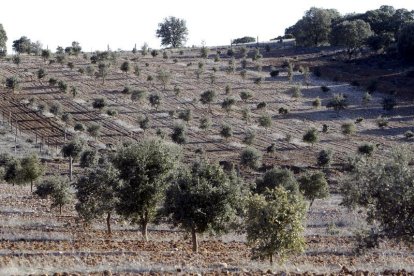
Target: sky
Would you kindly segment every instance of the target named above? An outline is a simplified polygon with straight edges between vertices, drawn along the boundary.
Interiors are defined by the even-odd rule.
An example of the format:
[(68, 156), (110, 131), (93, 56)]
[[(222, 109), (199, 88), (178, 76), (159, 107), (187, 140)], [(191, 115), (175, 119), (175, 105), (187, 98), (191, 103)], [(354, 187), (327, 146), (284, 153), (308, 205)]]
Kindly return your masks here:
[(131, 50), (136, 43), (138, 49), (146, 41), (151, 48), (161, 48), (160, 39), (154, 35), (159, 24), (165, 17), (173, 16), (185, 19), (189, 33), (187, 46), (200, 45), (204, 41), (207, 46), (228, 45), (231, 39), (246, 36), (259, 37), (259, 41), (265, 41), (283, 34), (285, 29), (299, 20), (310, 7), (331, 8), (337, 9), (341, 14), (365, 11), (378, 8), (382, 5), (390, 5), (396, 8), (405, 8), (409, 10), (414, 10), (414, 0), (259, 0), (253, 1), (207, 0), (203, 1), (193, 0), (92, 0), (3, 0), (0, 11), (0, 22), (6, 30), (8, 38), (8, 50), (10, 54), (12, 41), (25, 35), (33, 41), (40, 41), (44, 47), (55, 51), (57, 46), (70, 46), (72, 41), (78, 41), (85, 51), (105, 50), (108, 46), (114, 50), (120, 49)]

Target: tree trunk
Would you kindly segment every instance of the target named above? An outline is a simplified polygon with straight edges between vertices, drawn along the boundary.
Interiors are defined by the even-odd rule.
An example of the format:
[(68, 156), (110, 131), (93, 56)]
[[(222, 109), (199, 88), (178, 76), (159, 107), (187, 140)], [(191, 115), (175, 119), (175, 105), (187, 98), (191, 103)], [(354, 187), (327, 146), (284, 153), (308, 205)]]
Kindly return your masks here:
[(143, 241), (147, 242), (148, 240), (147, 227), (148, 229), (148, 223), (147, 221), (143, 221), (141, 224), (141, 230)]
[(33, 191), (33, 180), (31, 180), (31, 194)]
[(191, 231), (192, 237), (192, 248), (193, 252), (197, 253), (198, 251), (198, 244), (196, 230), (194, 226)]
[(111, 213), (109, 212), (108, 211), (106, 220), (107, 226), (107, 231), (110, 236), (112, 232), (111, 231), (111, 223), (110, 225)]
[(60, 203), (59, 208), (59, 212), (61, 216), (62, 214), (62, 205)]
[(270, 254), (269, 257), (270, 264), (273, 265), (273, 254)]
[(69, 177), (70, 181), (72, 181), (73, 167), (73, 159), (71, 155), (69, 158)]

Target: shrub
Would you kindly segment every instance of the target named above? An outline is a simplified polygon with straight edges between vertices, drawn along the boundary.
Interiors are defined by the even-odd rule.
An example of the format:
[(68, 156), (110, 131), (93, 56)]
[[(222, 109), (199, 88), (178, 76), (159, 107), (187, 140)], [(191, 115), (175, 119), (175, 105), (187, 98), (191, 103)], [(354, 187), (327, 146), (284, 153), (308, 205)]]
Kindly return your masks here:
[(245, 79), (247, 74), (247, 71), (244, 69), (240, 71), (240, 76), (241, 74), (242, 79)]
[(362, 103), (365, 105), (369, 103), (372, 99), (372, 97), (370, 93), (366, 92), (365, 92), (362, 99)]
[(256, 107), (258, 110), (266, 108), (267, 105), (266, 102), (260, 102), (256, 105), (258, 106)]
[(315, 108), (319, 108), (321, 105), (321, 101), (319, 97), (318, 97), (312, 102), (312, 106)]
[(50, 105), (49, 112), (55, 115), (56, 116), (60, 114), (62, 110), (62, 107), (60, 103), (58, 102), (54, 102)]
[(247, 130), (245, 133), (245, 135), (243, 139), (243, 143), (245, 143), (247, 145), (252, 145), (256, 137), (256, 134), (254, 130)]
[(389, 122), (386, 118), (382, 117), (381, 117), (376, 120), (378, 127), (383, 128), (388, 126)]
[(107, 106), (107, 102), (105, 98), (97, 98), (96, 100), (95, 98), (92, 104), (93, 108), (98, 109), (102, 109), (106, 107)]
[(50, 78), (49, 81), (48, 80), (50, 86), (55, 86), (57, 82), (58, 81), (54, 78)]
[(200, 119), (200, 123), (199, 128), (203, 130), (207, 130), (210, 129), (210, 128), (212, 124), (211, 119), (209, 117), (205, 117)]
[(240, 161), (241, 165), (243, 165), (252, 169), (256, 169), (260, 167), (261, 166), (262, 158), (262, 153), (256, 149), (251, 147), (248, 147), (242, 151), (240, 157)]
[(44, 78), (47, 74), (47, 72), (42, 68), (37, 71), (37, 75), (38, 79), (40, 79)]
[(255, 193), (264, 194), (269, 190), (273, 190), (279, 187), (283, 187), (287, 191), (292, 194), (299, 194), (299, 186), (292, 171), (285, 169), (274, 168), (267, 171), (263, 176), (256, 179), (256, 186), (254, 190)]
[(273, 78), (277, 77), (279, 74), (279, 70), (273, 70), (270, 72), (270, 76)]
[(369, 143), (365, 143), (365, 144), (359, 146), (358, 149), (358, 153), (369, 156), (371, 156), (374, 150), (374, 145)]
[(87, 129), (87, 131), (89, 134), (90, 135), (96, 139), (100, 136), (101, 125), (97, 124), (94, 124), (90, 125)]
[(227, 95), (231, 94), (232, 90), (232, 87), (230, 85), (226, 85), (225, 90), (225, 94)]
[(304, 142), (312, 144), (312, 145), (316, 143), (319, 139), (318, 131), (314, 128), (310, 128), (303, 136), (303, 140)]
[(209, 111), (211, 114), (211, 104), (216, 98), (216, 94), (214, 90), (208, 90), (204, 92), (203, 92), (200, 97), (200, 102), (203, 104), (207, 104), (208, 106)]
[(254, 84), (259, 85), (262, 83), (263, 79), (262, 77), (258, 77), (254, 79)]
[(295, 98), (299, 98), (303, 96), (303, 94), (302, 94), (300, 86), (296, 86), (291, 89), (292, 97)]
[(331, 91), (330, 90), (330, 88), (324, 85), (325, 86), (321, 86), (321, 91), (326, 93), (327, 92)]
[(6, 87), (12, 90), (13, 91), (18, 90), (20, 86), (20, 80), (16, 77), (12, 76), (14, 77), (10, 77), (6, 78)]
[(156, 110), (157, 111), (161, 103), (161, 97), (160, 95), (155, 93), (156, 94), (151, 94), (148, 99), (152, 107), (154, 107)]
[(140, 120), (138, 122), (140, 127), (144, 132), (145, 134), (145, 132), (150, 126), (150, 121), (148, 116), (142, 116), (142, 117), (138, 119)]
[(70, 191), (70, 184), (67, 178), (60, 177), (56, 176), (50, 176), (42, 181), (37, 187), (35, 194), (42, 198), (50, 198), (52, 203), (50, 208), (59, 207), (59, 213), (62, 214), (62, 207), (70, 202), (72, 197)]
[(178, 113), (178, 118), (186, 122), (192, 121), (191, 120), (192, 118), (192, 114), (191, 109), (185, 109), (187, 110), (183, 110)]
[(234, 98), (228, 98), (224, 99), (221, 105), (222, 108), (225, 109), (228, 114), (229, 114), (233, 107), (236, 102)]
[(79, 164), (81, 168), (90, 168), (96, 166), (98, 162), (99, 157), (96, 150), (90, 149), (83, 151), (80, 157), (80, 161)]
[(410, 130), (406, 131), (404, 134), (405, 138), (410, 139), (414, 137), (414, 132), (413, 132)]
[(133, 92), (132, 90), (131, 96), (131, 100), (134, 102), (138, 101), (139, 102), (140, 102), (146, 98), (147, 96), (147, 92), (143, 90), (134, 90)]
[(282, 115), (285, 115), (289, 113), (289, 110), (287, 108), (281, 107), (278, 109), (278, 113)]
[(322, 128), (322, 132), (325, 133), (329, 132), (328, 131), (328, 125), (324, 124), (323, 124)]
[(317, 162), (318, 166), (323, 167), (328, 167), (330, 166), (333, 154), (331, 150), (327, 149), (329, 150), (321, 150), (318, 154), (317, 158)]
[(263, 114), (259, 117), (258, 121), (260, 126), (261, 126), (265, 128), (269, 128), (272, 124), (272, 120), (270, 115), (266, 113), (267, 114)]
[(356, 127), (354, 123), (352, 122), (348, 123), (345, 123), (341, 125), (341, 129), (343, 134), (349, 136), (355, 133), (356, 131)]
[(273, 143), (271, 145), (266, 148), (267, 153), (274, 153), (276, 150), (276, 145), (277, 144)]
[(414, 59), (414, 23), (407, 23), (401, 28), (397, 43), (398, 49), (399, 54), (404, 58), (410, 60)]
[(240, 98), (245, 102), (250, 99), (253, 98), (253, 94), (251, 92), (247, 91), (243, 91), (241, 92), (240, 93)]
[(227, 140), (229, 138), (233, 136), (233, 131), (231, 126), (227, 124), (224, 124), (221, 126), (220, 135)]
[(171, 137), (172, 141), (173, 141), (178, 144), (185, 144), (187, 141), (186, 129), (184, 125), (180, 124), (176, 124), (173, 128), (173, 133), (172, 131)]
[(58, 86), (59, 90), (63, 93), (66, 93), (68, 87), (66, 83), (67, 82), (65, 82), (61, 80), (59, 81), (58, 82)]
[(251, 112), (249, 108), (244, 108), (242, 111), (242, 119), (247, 123), (249, 123), (250, 122)]
[(341, 93), (339, 94), (335, 94), (333, 98), (327, 103), (326, 107), (328, 108), (332, 108), (337, 112), (344, 109), (348, 106), (348, 102), (345, 96)]
[(74, 127), (74, 130), (77, 131), (84, 131), (85, 129), (83, 124), (81, 123), (76, 123)]
[(115, 109), (109, 109), (106, 111), (107, 115), (112, 116), (114, 117), (118, 115), (118, 111)]

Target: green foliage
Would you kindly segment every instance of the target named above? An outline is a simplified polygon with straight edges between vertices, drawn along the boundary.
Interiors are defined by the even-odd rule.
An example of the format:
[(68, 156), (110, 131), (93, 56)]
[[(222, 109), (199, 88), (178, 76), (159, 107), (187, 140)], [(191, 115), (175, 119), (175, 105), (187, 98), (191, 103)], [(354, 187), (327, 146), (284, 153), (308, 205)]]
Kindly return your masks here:
[(329, 167), (332, 160), (333, 153), (332, 152), (329, 148), (328, 150), (321, 150), (318, 154), (317, 158), (317, 162), (318, 166), (323, 167)]
[(37, 75), (38, 79), (42, 79), (43, 78), (47, 75), (47, 72), (42, 68), (41, 68), (37, 71)]
[(191, 109), (185, 109), (187, 110), (183, 110), (178, 113), (178, 118), (188, 123), (190, 120), (191, 122), (192, 117), (192, 113)]
[(174, 225), (192, 233), (193, 243), (193, 251), (198, 252), (197, 233), (203, 233), (209, 230), (219, 232), (227, 230), (231, 222), (235, 222), (237, 212), (236, 211), (240, 203), (242, 186), (240, 179), (233, 173), (229, 175), (225, 173), (221, 167), (217, 164), (210, 164), (204, 160), (193, 164), (191, 169), (182, 168), (178, 176), (167, 189), (165, 202), (162, 211)]
[(144, 57), (145, 56), (148, 54), (149, 47), (148, 49), (148, 45), (145, 41), (144, 43), (141, 47), (141, 53)]
[(245, 102), (250, 99), (253, 98), (253, 93), (249, 91), (244, 91), (240, 92), (240, 98)]
[(76, 191), (76, 197), (78, 201), (75, 207), (80, 217), (86, 221), (89, 222), (95, 219), (98, 219), (105, 215), (107, 216), (107, 228), (108, 233), (111, 233), (110, 220), (110, 216), (116, 209), (119, 203), (118, 192), (121, 186), (121, 182), (119, 178), (119, 174), (110, 164), (103, 167), (98, 167), (89, 171), (78, 179), (74, 184)]
[(187, 39), (188, 33), (188, 29), (187, 29), (185, 20), (170, 16), (171, 17), (165, 18), (163, 22), (158, 24), (158, 28), (156, 32), (156, 36), (161, 39), (161, 46), (170, 46), (173, 48), (175, 48), (183, 46)]
[(245, 132), (245, 135), (243, 139), (243, 143), (245, 143), (247, 145), (252, 145), (256, 137), (256, 134), (254, 130), (253, 130), (250, 129)]
[(348, 21), (346, 20), (342, 22), (335, 25), (332, 29), (330, 40), (330, 44), (337, 46), (343, 46), (347, 47), (349, 57), (350, 59), (354, 53), (364, 45), (366, 44), (367, 40), (372, 34), (370, 24), (360, 19), (356, 19), (358, 20)]
[(270, 115), (266, 113), (265, 113), (261, 115), (258, 120), (259, 125), (265, 128), (269, 128), (272, 124), (272, 119)]
[(50, 86), (55, 86), (57, 83), (58, 82), (57, 79), (53, 78), (49, 78), (49, 82), (48, 80)]
[(174, 125), (172, 133), (171, 134), (171, 140), (178, 144), (185, 144), (187, 141), (187, 130), (184, 124), (177, 124), (175, 125)]
[(30, 182), (31, 184), (31, 190), (32, 192), (33, 182), (35, 181), (39, 178), (44, 174), (44, 167), (36, 154), (32, 154), (32, 155), (22, 158), (20, 164), (21, 162), (21, 167), (22, 173), (21, 177), (23, 182)]
[(60, 214), (62, 214), (62, 207), (67, 204), (71, 202), (72, 196), (70, 189), (70, 184), (67, 178), (62, 177), (58, 176), (49, 176), (42, 181), (37, 187), (36, 191), (34, 193), (41, 198), (50, 198), (52, 203), (51, 208), (59, 207)]
[(0, 24), (0, 56), (6, 56), (7, 52), (7, 45), (6, 45), (8, 38), (5, 30), (2, 24)]
[(139, 125), (141, 129), (145, 132), (150, 126), (150, 121), (148, 116), (144, 116), (139, 119)]
[(241, 152), (240, 157), (240, 161), (241, 165), (248, 167), (252, 169), (257, 169), (261, 166), (262, 162), (262, 153), (258, 150), (256, 148), (248, 147)]
[(414, 232), (412, 216), (412, 211), (414, 207), (414, 172), (410, 164), (412, 160), (410, 149), (401, 147), (397, 150), (393, 150), (390, 157), (384, 157), (377, 159), (358, 158), (353, 161), (351, 171), (341, 179), (341, 192), (343, 196), (342, 204), (349, 208), (361, 207), (367, 209), (367, 219), (368, 223), (374, 223), (379, 226), (380, 234), (392, 238), (409, 242), (414, 242)]
[(131, 97), (131, 101), (136, 102), (140, 102), (146, 98), (147, 96), (147, 92), (143, 90), (134, 90), (133, 92), (132, 90)]
[(97, 151), (93, 149), (88, 149), (84, 151), (83, 151), (80, 157), (80, 161), (79, 164), (81, 168), (91, 168), (96, 166), (98, 162), (99, 157)]
[(121, 71), (125, 73), (126, 74), (128, 74), (131, 70), (131, 66), (129, 62), (130, 61), (124, 61), (121, 65), (120, 67)]
[(220, 135), (227, 140), (229, 138), (233, 136), (233, 131), (231, 126), (227, 124), (223, 124), (221, 127), (220, 131)]
[(96, 74), (97, 77), (102, 79), (102, 84), (106, 83), (105, 82), (106, 76), (108, 75), (109, 71), (110, 65), (109, 63), (101, 62), (98, 65), (98, 72)]
[(77, 131), (84, 131), (85, 130), (84, 125), (80, 123), (76, 123), (74, 127), (74, 130)]
[(341, 129), (343, 134), (348, 136), (354, 134), (356, 131), (356, 127), (354, 123), (352, 122), (348, 122), (350, 123), (345, 123), (341, 125)]
[(161, 82), (165, 91), (166, 88), (166, 86), (171, 80), (171, 73), (168, 71), (163, 69), (159, 69), (161, 70), (158, 70), (156, 78), (157, 78), (157, 80)]
[(348, 105), (348, 102), (345, 96), (341, 93), (337, 94), (334, 94), (334, 97), (330, 100), (329, 101), (326, 106), (328, 108), (332, 108), (337, 112), (338, 112), (345, 109)]
[(75, 160), (79, 157), (85, 146), (85, 142), (83, 140), (79, 139), (76, 139), (66, 144), (62, 147), (62, 153), (64, 157), (71, 157)]
[(140, 224), (144, 240), (147, 240), (147, 226), (154, 218), (156, 208), (161, 202), (166, 187), (170, 178), (179, 164), (181, 156), (181, 150), (178, 146), (155, 139), (146, 139), (126, 147), (119, 149), (113, 159), (114, 167), (119, 170), (119, 178), (123, 181), (123, 185), (119, 190), (119, 198), (118, 213), (136, 223)]
[(378, 117), (376, 121), (378, 126), (378, 127), (383, 128), (388, 126), (389, 122), (387, 118), (383, 117), (379, 117), (379, 119)]
[(313, 128), (311, 128), (304, 134), (302, 140), (307, 143), (314, 144), (319, 140), (319, 137), (317, 129)]
[(216, 98), (216, 92), (213, 90), (208, 90), (204, 92), (200, 95), (200, 102), (203, 104), (207, 104), (209, 109), (210, 114), (211, 112), (211, 104)]
[(331, 32), (331, 26), (333, 21), (340, 18), (340, 14), (336, 10), (330, 9), (324, 9), (312, 7), (310, 10), (306, 11), (305, 15), (294, 25), (290, 27), (285, 30), (285, 34), (292, 34), (295, 38), (297, 44), (303, 46), (318, 46), (327, 43)]
[(229, 114), (236, 102), (237, 101), (233, 98), (225, 98), (222, 103), (221, 106), (225, 111)]
[(358, 147), (358, 153), (369, 156), (371, 156), (375, 148), (373, 144), (367, 143), (363, 144)]
[(252, 259), (259, 259), (269, 258), (270, 262), (273, 263), (273, 255), (277, 254), (281, 261), (289, 255), (304, 252), (305, 240), (303, 236), (306, 207), (300, 196), (289, 193), (280, 186), (264, 195), (256, 194), (249, 198), (247, 208), (246, 222), (247, 242), (252, 248)]
[(97, 98), (96, 100), (95, 98), (92, 104), (92, 107), (96, 109), (100, 109), (100, 110), (104, 108), (108, 105), (107, 100), (104, 98)]
[(249, 108), (245, 108), (241, 110), (242, 114), (242, 119), (247, 123), (251, 122), (250, 121), (251, 115), (251, 110)]
[(6, 78), (6, 87), (12, 90), (13, 92), (19, 89), (20, 87), (20, 79), (15, 76), (11, 77)]
[(25, 53), (30, 54), (31, 52), (31, 40), (25, 36), (23, 36), (17, 40), (13, 41), (12, 47), (14, 51), (18, 53), (18, 54)]
[(99, 124), (93, 123), (95, 124), (90, 125), (87, 129), (87, 131), (89, 134), (90, 135), (96, 139), (100, 136), (101, 125)]
[(298, 85), (294, 86), (294, 87), (290, 89), (291, 94), (292, 92), (292, 97), (295, 98), (299, 98), (303, 96), (302, 92), (301, 91), (301, 87)]
[(247, 43), (251, 43), (256, 42), (256, 39), (253, 37), (247, 36), (243, 36), (245, 37), (237, 38), (232, 40), (232, 44), (238, 44)]
[(282, 187), (290, 193), (297, 194), (299, 193), (299, 186), (291, 170), (285, 169), (274, 168), (269, 170), (261, 177), (256, 179), (256, 186), (254, 190), (254, 193), (265, 194), (267, 190), (272, 190), (278, 187)]
[(67, 85), (66, 82), (65, 82), (61, 80), (59, 82), (58, 80), (58, 84), (57, 82), (59, 90), (63, 93), (66, 93), (67, 89)]
[(318, 172), (311, 174), (306, 174), (299, 178), (298, 183), (299, 181), (299, 189), (306, 199), (310, 201), (310, 205), (311, 207), (315, 199), (323, 199), (329, 196), (329, 187), (324, 173), (320, 172)]
[(157, 111), (161, 103), (161, 96), (159, 94), (155, 93), (148, 96), (150, 97), (148, 98), (149, 102), (152, 105), (150, 106), (154, 107)]
[(409, 60), (413, 60), (414, 58), (414, 22), (406, 25), (401, 28), (400, 34), (398, 38), (398, 50), (401, 56), (406, 59)]
[(53, 102), (52, 102), (49, 108), (50, 113), (55, 114), (53, 115), (58, 116), (60, 113), (61, 115), (62, 110), (62, 106), (59, 102), (55, 101)]
[(206, 130), (210, 129), (210, 128), (212, 124), (211, 118), (208, 117), (204, 117), (200, 119), (200, 123), (199, 128), (203, 130)]
[(321, 105), (321, 101), (319, 97), (318, 97), (312, 102), (312, 106), (315, 108), (319, 108)]

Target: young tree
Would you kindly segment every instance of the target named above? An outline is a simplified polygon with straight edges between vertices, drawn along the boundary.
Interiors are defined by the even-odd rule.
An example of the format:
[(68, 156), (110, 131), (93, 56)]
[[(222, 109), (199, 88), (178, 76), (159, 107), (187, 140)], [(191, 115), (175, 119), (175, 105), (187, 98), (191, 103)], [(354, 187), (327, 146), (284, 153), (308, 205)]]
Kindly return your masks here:
[(350, 123), (345, 123), (341, 125), (341, 129), (343, 134), (347, 136), (349, 136), (355, 133), (356, 129), (356, 127), (354, 123), (352, 122), (348, 122)]
[(156, 32), (156, 36), (161, 39), (161, 46), (170, 46), (173, 48), (175, 48), (183, 46), (187, 39), (188, 31), (185, 20), (170, 16), (171, 17), (165, 18), (163, 22), (158, 24), (158, 28)]
[(121, 71), (125, 73), (127, 76), (128, 74), (131, 69), (131, 67), (129, 61), (124, 61), (121, 65), (120, 67)]
[(240, 92), (240, 97), (246, 104), (247, 100), (248, 100), (252, 98), (253, 98), (253, 93), (249, 91), (244, 91)]
[(67, 178), (62, 177), (58, 176), (49, 176), (42, 181), (37, 187), (35, 193), (37, 195), (41, 198), (51, 198), (52, 203), (50, 208), (59, 207), (59, 212), (61, 216), (62, 213), (62, 209), (64, 205), (70, 203), (72, 196), (70, 189), (70, 184)]
[(37, 76), (39, 80), (45, 77), (46, 75), (47, 77), (47, 72), (42, 68), (40, 68), (37, 72)]
[(256, 132), (254, 130), (250, 129), (249, 129), (245, 131), (245, 135), (243, 139), (243, 143), (247, 145), (252, 145), (256, 137)]
[(161, 96), (158, 94), (151, 94), (148, 99), (152, 107), (154, 107), (156, 110), (157, 111), (161, 103)]
[(321, 199), (325, 198), (329, 196), (329, 187), (325, 175), (321, 172), (317, 172), (313, 174), (306, 174), (299, 178), (299, 188), (302, 193), (306, 199), (310, 201), (310, 207), (311, 207), (315, 199)]
[(150, 126), (150, 121), (148, 116), (144, 116), (140, 118), (139, 123), (140, 128), (144, 131), (145, 134), (146, 128), (147, 130)]
[(206, 130), (210, 129), (210, 128), (212, 124), (211, 118), (208, 117), (204, 117), (200, 119), (200, 123), (199, 128), (203, 130)]
[(268, 128), (272, 125), (272, 120), (269, 114), (265, 113), (261, 115), (258, 120), (260, 126), (261, 126), (267, 129)]
[(241, 152), (240, 157), (240, 161), (241, 165), (243, 165), (252, 169), (257, 169), (261, 166), (262, 160), (262, 153), (255, 148), (251, 147), (248, 147)]
[(105, 82), (105, 80), (109, 72), (110, 65), (111, 64), (102, 62), (98, 64), (98, 69), (97, 76), (98, 78), (102, 78), (102, 84), (106, 83)]
[(326, 107), (329, 108), (333, 108), (339, 115), (339, 111), (343, 110), (348, 106), (348, 102), (346, 97), (341, 93), (337, 94), (335, 94), (333, 98), (327, 103)]
[(122, 187), (119, 190), (119, 200), (118, 211), (122, 216), (132, 219), (133, 222), (140, 224), (144, 241), (148, 241), (147, 232), (147, 226), (153, 219), (158, 205), (163, 195), (169, 179), (179, 163), (181, 154), (181, 150), (178, 146), (155, 139), (146, 139), (127, 147), (121, 148), (113, 158), (113, 164), (119, 171), (119, 176), (123, 183)]
[(234, 98), (225, 98), (222, 103), (221, 106), (227, 113), (227, 115), (229, 115), (231, 111), (232, 110), (234, 105), (235, 105), (236, 101)]
[(227, 140), (228, 138), (232, 137), (233, 133), (232, 127), (231, 126), (227, 124), (224, 124), (221, 126), (220, 135)]
[(87, 128), (87, 132), (90, 133), (88, 134), (95, 138), (96, 141), (97, 139), (100, 135), (101, 126), (102, 125), (98, 124), (95, 123), (91, 125)]
[(31, 50), (31, 40), (25, 36), (22, 36), (20, 39), (13, 41), (12, 47), (15, 52), (19, 54), (24, 53), (30, 54)]
[(81, 153), (80, 158), (79, 166), (82, 168), (90, 168), (95, 167), (98, 163), (99, 156), (98, 155), (97, 151), (93, 149), (88, 149), (86, 150), (85, 150)]
[(83, 150), (84, 146), (84, 141), (79, 139), (75, 139), (62, 147), (62, 153), (64, 157), (68, 157), (69, 159), (69, 179), (72, 180), (73, 162), (73, 160), (77, 160)]
[(145, 56), (148, 54), (149, 47), (148, 49), (148, 45), (145, 41), (144, 43), (141, 47), (141, 53), (144, 57)]
[(168, 71), (164, 69), (160, 69), (157, 73), (157, 75), (156, 77), (158, 81), (160, 81), (163, 86), (164, 92), (166, 88), (166, 85), (170, 83), (171, 79), (171, 73)]
[(175, 124), (173, 128), (173, 132), (171, 134), (171, 140), (178, 144), (185, 144), (187, 141), (186, 128), (184, 124)]
[(187, 231), (191, 232), (192, 238), (192, 246), (193, 252), (198, 252), (198, 248), (197, 233), (203, 233), (210, 229), (219, 232), (227, 229), (229, 224), (235, 220), (236, 216), (236, 210), (241, 198), (242, 183), (233, 172), (231, 175), (226, 174), (218, 164), (210, 164), (204, 160), (193, 164), (190, 170), (183, 168), (177, 177), (169, 187), (166, 193), (166, 197), (162, 213), (167, 216), (174, 226), (182, 228)]
[(6, 78), (6, 87), (12, 90), (13, 93), (20, 88), (20, 79), (14, 76), (12, 77), (10, 77)]
[(92, 104), (92, 106), (93, 108), (101, 110), (107, 106), (108, 104), (105, 98), (97, 98), (96, 100), (95, 98)]
[(318, 166), (323, 167), (329, 167), (332, 159), (333, 154), (331, 150), (327, 149), (329, 150), (321, 150), (318, 154), (317, 158), (317, 162)]
[(208, 90), (204, 92), (203, 92), (200, 97), (200, 102), (203, 104), (207, 104), (208, 106), (209, 112), (210, 114), (212, 112), (211, 108), (211, 104), (216, 98), (216, 94), (214, 90)]
[(118, 192), (120, 190), (122, 183), (119, 178), (119, 172), (112, 166), (108, 164), (102, 167), (98, 167), (92, 170), (88, 171), (86, 175), (81, 176), (77, 182), (75, 182), (76, 195), (78, 202), (75, 207), (81, 218), (88, 222), (106, 215), (107, 232), (111, 235), (111, 216), (115, 211), (119, 203)]
[(319, 137), (317, 129), (313, 128), (311, 128), (304, 134), (302, 140), (307, 143), (309, 143), (313, 145), (319, 140)]
[(44, 174), (44, 167), (36, 154), (33, 154), (29, 156), (22, 159), (21, 162), (22, 179), (24, 182), (29, 181), (30, 183), (31, 188), (31, 192), (33, 192), (33, 182), (35, 181)]
[(268, 258), (271, 264), (273, 263), (273, 257), (276, 253), (282, 261), (287, 256), (296, 253), (300, 253), (304, 251), (305, 241), (303, 234), (304, 230), (304, 223), (306, 207), (300, 195), (288, 193), (282, 186), (267, 192), (265, 195), (255, 194), (249, 198), (247, 208), (246, 222), (247, 242), (252, 248), (252, 259), (261, 259)]

